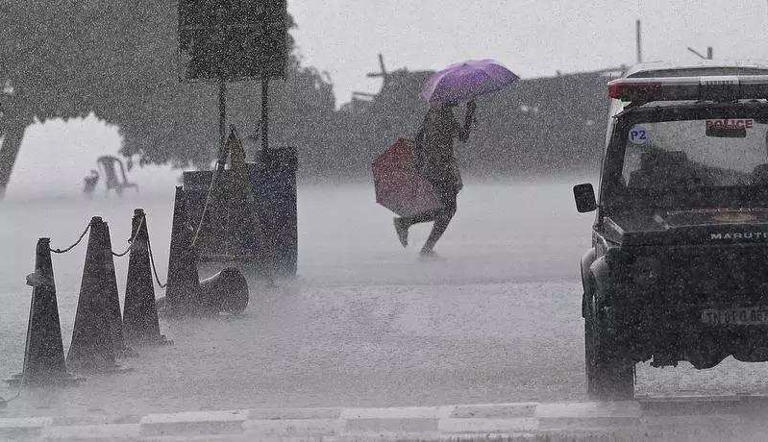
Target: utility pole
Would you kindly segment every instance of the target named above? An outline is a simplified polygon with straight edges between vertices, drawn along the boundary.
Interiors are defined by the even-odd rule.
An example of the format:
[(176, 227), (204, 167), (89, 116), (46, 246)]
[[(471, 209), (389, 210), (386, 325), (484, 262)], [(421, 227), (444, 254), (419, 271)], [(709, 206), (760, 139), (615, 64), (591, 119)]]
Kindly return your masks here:
[(642, 43), (641, 26), (641, 22), (638, 18), (638, 20), (636, 20), (636, 45), (637, 59), (637, 63), (642, 63)]

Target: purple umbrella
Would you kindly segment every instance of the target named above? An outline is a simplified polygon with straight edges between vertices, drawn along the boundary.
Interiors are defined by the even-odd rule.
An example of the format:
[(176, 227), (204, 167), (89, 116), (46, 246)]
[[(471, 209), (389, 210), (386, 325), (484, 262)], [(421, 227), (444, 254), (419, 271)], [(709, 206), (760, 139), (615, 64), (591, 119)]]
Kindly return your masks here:
[(517, 81), (520, 78), (495, 60), (473, 60), (462, 63), (455, 64), (431, 76), (421, 94), (421, 98), (431, 103), (456, 103), (473, 99), (479, 96), (498, 91)]

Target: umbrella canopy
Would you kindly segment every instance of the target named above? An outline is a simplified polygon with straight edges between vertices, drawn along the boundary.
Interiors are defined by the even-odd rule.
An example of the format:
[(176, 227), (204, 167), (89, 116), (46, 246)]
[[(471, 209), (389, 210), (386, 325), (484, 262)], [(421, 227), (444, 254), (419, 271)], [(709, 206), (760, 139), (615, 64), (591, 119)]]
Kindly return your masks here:
[(441, 209), (442, 205), (438, 198), (434, 188), (428, 180), (418, 174), (414, 166), (414, 141), (407, 139), (401, 138), (376, 159), (372, 165), (376, 197), (376, 202), (401, 216), (410, 216), (429, 211)]
[(516, 82), (520, 78), (495, 60), (472, 60), (462, 63), (454, 64), (443, 70), (434, 74), (430, 77), (421, 94), (421, 98), (431, 103), (456, 103), (473, 99), (479, 96), (498, 91)]

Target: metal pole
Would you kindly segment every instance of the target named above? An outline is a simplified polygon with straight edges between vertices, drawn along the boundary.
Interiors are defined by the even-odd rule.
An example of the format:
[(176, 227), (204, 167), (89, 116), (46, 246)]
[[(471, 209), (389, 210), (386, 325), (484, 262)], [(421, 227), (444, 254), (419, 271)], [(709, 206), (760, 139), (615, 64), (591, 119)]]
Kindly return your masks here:
[(262, 141), (262, 154), (261, 156), (262, 164), (266, 165), (266, 162), (268, 158), (268, 150), (269, 146), (268, 141), (268, 136), (269, 116), (268, 112), (269, 102), (269, 76), (264, 76), (261, 83), (262, 87), (261, 93), (262, 103), (261, 115), (262, 117), (261, 125), (262, 135), (261, 133)]
[(638, 18), (638, 20), (636, 20), (636, 43), (637, 59), (637, 63), (641, 63), (642, 61), (642, 47), (641, 42), (642, 44), (641, 35), (641, 22)]
[(226, 141), (226, 82), (224, 77), (220, 75), (219, 80), (219, 125), (220, 147), (220, 152), (223, 152)]
[(226, 150), (226, 85), (225, 52), (226, 43), (225, 8), (224, 3), (220, 2), (216, 9), (219, 27), (218, 32), (218, 51), (217, 56), (218, 60), (219, 80), (219, 134), (220, 138), (218, 163), (217, 168), (222, 171), (226, 162), (227, 153)]

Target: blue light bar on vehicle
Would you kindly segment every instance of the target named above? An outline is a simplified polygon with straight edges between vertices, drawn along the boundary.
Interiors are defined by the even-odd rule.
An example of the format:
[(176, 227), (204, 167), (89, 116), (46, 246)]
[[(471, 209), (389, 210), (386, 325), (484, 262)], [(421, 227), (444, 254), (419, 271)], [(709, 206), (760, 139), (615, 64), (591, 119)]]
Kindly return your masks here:
[(741, 75), (737, 76), (668, 77), (662, 78), (624, 78), (615, 80), (608, 83), (609, 93), (610, 98), (633, 102), (668, 101), (697, 100), (712, 100), (719, 101), (728, 100), (768, 98), (768, 75)]

